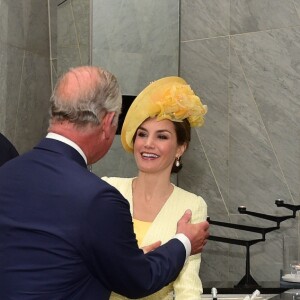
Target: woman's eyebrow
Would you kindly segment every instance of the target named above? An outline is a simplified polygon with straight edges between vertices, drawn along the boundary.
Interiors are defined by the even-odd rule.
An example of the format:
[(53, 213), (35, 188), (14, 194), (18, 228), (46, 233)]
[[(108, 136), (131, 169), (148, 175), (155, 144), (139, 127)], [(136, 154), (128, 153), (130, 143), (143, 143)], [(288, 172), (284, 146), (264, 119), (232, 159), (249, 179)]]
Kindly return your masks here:
[(157, 130), (158, 133), (167, 132), (167, 133), (171, 133), (169, 130), (165, 129), (160, 129), (162, 130)]
[[(157, 133), (161, 133), (166, 132), (172, 134), (170, 133), (172, 132), (167, 129), (161, 129), (156, 131)], [(148, 132), (148, 130), (142, 126), (141, 126), (137, 129), (143, 130)]]
[(141, 130), (147, 131), (147, 129), (141, 126), (137, 128)]

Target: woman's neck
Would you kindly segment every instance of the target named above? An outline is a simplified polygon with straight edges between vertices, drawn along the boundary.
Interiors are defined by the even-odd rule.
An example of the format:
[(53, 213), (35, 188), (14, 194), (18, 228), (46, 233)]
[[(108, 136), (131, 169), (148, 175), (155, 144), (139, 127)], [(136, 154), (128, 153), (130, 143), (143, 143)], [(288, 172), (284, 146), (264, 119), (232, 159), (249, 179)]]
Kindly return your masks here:
[(157, 174), (151, 174), (139, 173), (138, 177), (134, 179), (132, 184), (133, 206), (133, 210), (134, 218), (145, 221), (153, 221), (172, 193), (174, 188), (170, 181), (170, 177), (158, 177)]
[(173, 185), (171, 183), (169, 174), (156, 174), (158, 173), (153, 174), (149, 173), (139, 172), (138, 176), (135, 178), (134, 183), (136, 189), (143, 192), (144, 193), (149, 196), (154, 195), (158, 196), (165, 195), (166, 191), (173, 189)]

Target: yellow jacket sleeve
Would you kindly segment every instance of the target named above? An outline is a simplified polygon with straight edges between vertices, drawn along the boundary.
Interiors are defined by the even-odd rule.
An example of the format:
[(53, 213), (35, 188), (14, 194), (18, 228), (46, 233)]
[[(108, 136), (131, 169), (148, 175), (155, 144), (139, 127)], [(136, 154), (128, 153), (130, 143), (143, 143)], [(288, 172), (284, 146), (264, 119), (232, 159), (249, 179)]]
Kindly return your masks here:
[[(203, 292), (202, 283), (199, 274), (201, 259), (201, 254), (195, 254), (197, 255), (190, 256), (184, 267), (177, 278), (174, 282), (173, 287), (174, 285), (175, 299), (178, 300), (196, 300), (201, 299), (201, 295)], [(192, 223), (197, 223), (206, 220), (207, 216), (207, 209), (206, 205), (203, 201), (199, 201), (198, 206), (191, 210), (193, 211)]]

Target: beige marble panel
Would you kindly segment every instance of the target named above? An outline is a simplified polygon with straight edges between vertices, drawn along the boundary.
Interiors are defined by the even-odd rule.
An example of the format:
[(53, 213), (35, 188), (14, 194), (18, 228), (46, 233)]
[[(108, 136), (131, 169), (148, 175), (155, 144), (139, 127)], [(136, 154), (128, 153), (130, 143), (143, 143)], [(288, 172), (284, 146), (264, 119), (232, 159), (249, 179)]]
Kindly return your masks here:
[(230, 11), (230, 34), (238, 34), (248, 32), (254, 32), (296, 26), (300, 26), (300, 20), (297, 14), (294, 4), (294, 0), (231, 0)]
[(18, 109), (16, 117), (16, 128), (15, 143), (20, 152), (23, 153), (31, 149), (41, 138), (45, 136), (48, 123), (49, 99), (51, 93), (49, 63), (49, 59), (32, 53), (26, 53), (23, 66), (20, 87), (20, 93), (18, 101)]
[(203, 146), (195, 129), (192, 130), (191, 142), (188, 150), (184, 155), (182, 159), (183, 161), (183, 166), (182, 170), (178, 174), (178, 184), (180, 187), (192, 192), (200, 196), (204, 199), (207, 204), (208, 208), (208, 215), (213, 218), (217, 215), (226, 213), (226, 206), (223, 200), (212, 170), (203, 148)]
[(41, 55), (49, 57), (49, 42), (48, 19), (48, 9), (47, 0), (37, 1), (33, 0), (21, 1), (3, 0), (0, 4), (0, 40), (10, 45), (27, 50), (28, 51), (37, 52)]
[(230, 8), (230, 0), (192, 0), (194, 1), (186, 0), (181, 0), (181, 40), (184, 41), (216, 37), (221, 36), (225, 36), (229, 34)]
[(90, 46), (90, 0), (72, 0), (73, 15), (74, 15), (76, 29), (78, 37), (78, 41), (79, 45)]
[(58, 6), (57, 11), (57, 65), (56, 70), (57, 76), (59, 76), (70, 68), (82, 65), (89, 65), (91, 61), (90, 52), (90, 0), (79, 1), (77, 0), (67, 1)]
[[(202, 102), (208, 106), (208, 112), (205, 118), (205, 124), (202, 128), (196, 129), (202, 142), (205, 154), (209, 162), (212, 173), (224, 201), (226, 202), (228, 197), (228, 115), (228, 85), (229, 63), (229, 42), (228, 38), (216, 38), (182, 43), (181, 48), (181, 76), (187, 80), (187, 81), (202, 100)], [(190, 171), (196, 173), (200, 172), (199, 168)], [(205, 195), (207, 199), (210, 195)]]
[(51, 91), (50, 86), (49, 40), (48, 15), (48, 1), (36, 1), (32, 0), (24, 1), (18, 1), (14, 0), (8, 1), (4, 0), (0, 2), (0, 41), (0, 67), (1, 85), (0, 83), (1, 120), (0, 130), (11, 140), (21, 154), (34, 146), (41, 136), (45, 135), (45, 129), (47, 125), (45, 118), (48, 114), (48, 103)]
[(24, 54), (24, 50), (12, 47), (1, 42), (0, 43), (0, 132), (4, 133), (14, 145), (15, 143), (15, 129), (18, 106), (19, 93), (20, 89), (20, 84)]
[(73, 45), (73, 46), (78, 45), (78, 39), (73, 12), (72, 1), (67, 1), (60, 5), (57, 9), (57, 43), (58, 47), (65, 47)]
[(101, 66), (109, 70), (117, 76), (122, 88), (123, 94), (128, 95), (136, 95), (150, 82), (154, 80), (165, 76), (178, 74), (179, 42), (179, 0), (173, 0), (164, 1), (158, 0), (153, 1), (141, 0), (130, 1), (124, 0), (108, 1), (110, 0), (93, 1), (92, 50), (92, 64)]
[[(300, 90), (299, 79), (300, 81), (300, 55), (299, 51), (300, 43), (300, 27), (285, 29), (258, 33), (245, 36), (237, 36), (232, 39), (235, 51), (238, 56), (257, 110), (256, 116), (260, 118), (261, 125), (265, 127), (265, 138), (268, 138), (269, 149), (273, 154), (274, 158), (267, 163), (266, 168), (271, 171), (270, 176), (273, 176), (273, 180), (268, 179), (272, 184), (269, 189), (271, 194), (273, 195), (273, 199), (278, 197), (299, 203), (300, 195), (300, 174), (299, 170), (300, 166), (300, 104), (299, 100)], [(257, 155), (262, 158), (266, 151)], [(262, 185), (260, 189), (268, 189)], [(259, 180), (257, 184), (262, 183)]]
[[(274, 201), (279, 198), (283, 198), (290, 199), (288, 190), (283, 177), (266, 128), (255, 98), (246, 78), (244, 77), (245, 71), (241, 67), (238, 59), (233, 49), (231, 52), (231, 69), (230, 78), (231, 82), (230, 105), (230, 151), (229, 155), (230, 203), (231, 212), (239, 205), (266, 212), (273, 212), (274, 208)], [(264, 84), (261, 80), (258, 84), (262, 85)]]

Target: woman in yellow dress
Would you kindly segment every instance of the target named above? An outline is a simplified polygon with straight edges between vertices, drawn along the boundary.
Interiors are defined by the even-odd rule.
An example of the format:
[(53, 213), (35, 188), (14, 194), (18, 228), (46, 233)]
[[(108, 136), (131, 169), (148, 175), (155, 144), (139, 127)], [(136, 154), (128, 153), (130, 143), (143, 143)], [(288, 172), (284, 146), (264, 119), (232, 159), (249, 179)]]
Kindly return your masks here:
[[(203, 116), (207, 113), (207, 108), (195, 94), (191, 88), (182, 78), (173, 76), (160, 79), (147, 86), (135, 99), (128, 111), (123, 124), (121, 135), (122, 145), (127, 152), (133, 152), (138, 169), (138, 177), (130, 178), (104, 177), (106, 181), (117, 188), (129, 202), (138, 244), (141, 248), (159, 241), (163, 244), (173, 237), (176, 231), (177, 221), (188, 208), (192, 210), (192, 224), (206, 220), (207, 214), (207, 207), (205, 202), (201, 197), (180, 188), (171, 183), (171, 172), (178, 172), (181, 168), (181, 157), (187, 149), (189, 144), (191, 127), (203, 125), (204, 121)], [(201, 257), (198, 253), (188, 258), (183, 269), (175, 281), (154, 294), (142, 299), (161, 300), (173, 299), (180, 300), (194, 300), (201, 299), (202, 287), (199, 273)], [(128, 299), (112, 292), (110, 300)]]

